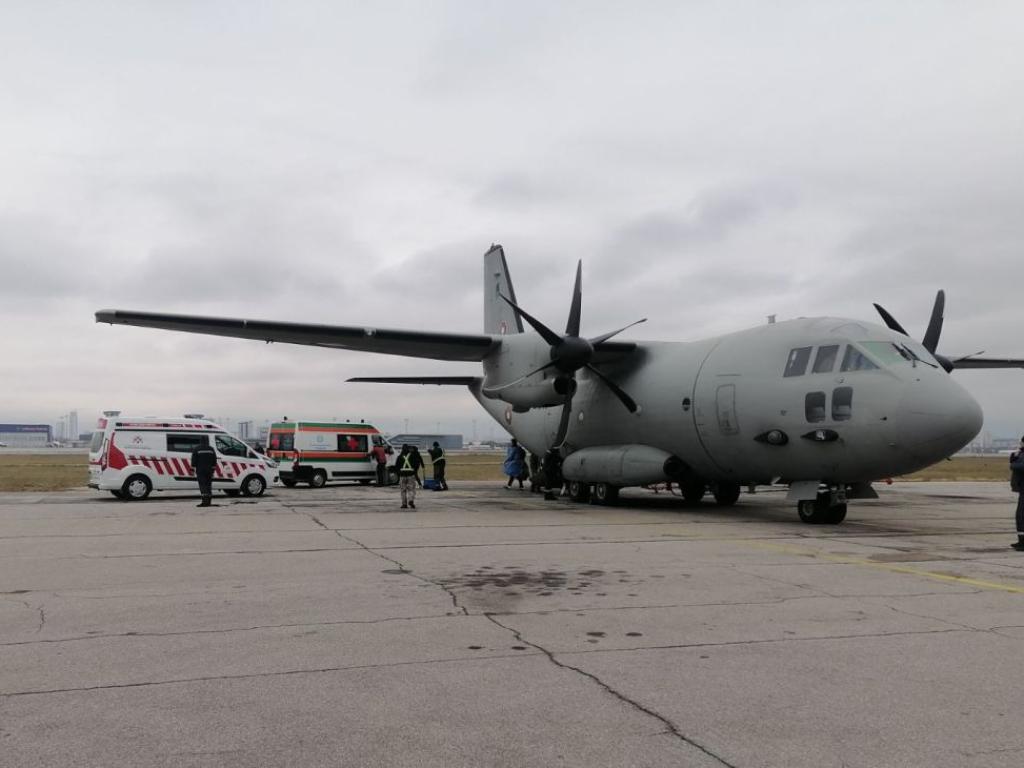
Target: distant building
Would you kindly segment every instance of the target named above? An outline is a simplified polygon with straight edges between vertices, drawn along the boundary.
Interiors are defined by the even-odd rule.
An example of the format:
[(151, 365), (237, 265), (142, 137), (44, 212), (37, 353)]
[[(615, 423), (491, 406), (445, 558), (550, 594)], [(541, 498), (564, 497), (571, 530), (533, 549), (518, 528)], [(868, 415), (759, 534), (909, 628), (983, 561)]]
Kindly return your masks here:
[(404, 433), (391, 436), (388, 438), (392, 445), (399, 446), (406, 444), (424, 449), (430, 448), (435, 440), (445, 450), (461, 450), (463, 446), (463, 436), (459, 434), (437, 434), (415, 433)]
[(53, 441), (51, 426), (47, 424), (0, 424), (0, 442), (12, 448), (43, 448)]

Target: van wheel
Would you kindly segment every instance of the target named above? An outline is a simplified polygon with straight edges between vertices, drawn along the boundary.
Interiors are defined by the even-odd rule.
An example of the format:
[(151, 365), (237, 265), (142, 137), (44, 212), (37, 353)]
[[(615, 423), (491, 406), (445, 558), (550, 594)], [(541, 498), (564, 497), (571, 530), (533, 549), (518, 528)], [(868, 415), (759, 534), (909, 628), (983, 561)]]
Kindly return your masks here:
[(297, 483), (292, 479), (282, 479), (281, 481), (284, 486), (290, 488), (295, 487)]
[(264, 480), (260, 475), (253, 474), (246, 477), (241, 486), (241, 494), (248, 497), (257, 497), (262, 496), (266, 488), (266, 484)]
[(116, 498), (121, 500), (125, 499), (124, 493), (120, 490), (111, 490), (110, 493)]
[(369, 485), (372, 481), (369, 479), (360, 479), (358, 484), (365, 486)]
[(143, 475), (133, 475), (126, 480), (122, 487), (121, 492), (125, 499), (134, 501), (147, 499), (152, 489), (152, 485), (149, 479)]
[(322, 488), (326, 485), (327, 479), (327, 473), (323, 470), (315, 470), (309, 483), (311, 488)]
[(240, 495), (240, 491), (237, 489), (224, 489), (224, 494), (229, 497), (236, 497)]

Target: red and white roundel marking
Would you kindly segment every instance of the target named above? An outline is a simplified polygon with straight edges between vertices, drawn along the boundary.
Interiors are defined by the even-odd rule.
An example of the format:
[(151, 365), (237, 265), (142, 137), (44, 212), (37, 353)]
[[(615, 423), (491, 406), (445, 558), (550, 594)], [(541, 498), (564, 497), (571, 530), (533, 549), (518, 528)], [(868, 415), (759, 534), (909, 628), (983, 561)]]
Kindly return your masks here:
[(512, 419), (513, 410), (511, 406), (510, 406), (505, 409), (504, 418), (506, 424), (511, 425)]

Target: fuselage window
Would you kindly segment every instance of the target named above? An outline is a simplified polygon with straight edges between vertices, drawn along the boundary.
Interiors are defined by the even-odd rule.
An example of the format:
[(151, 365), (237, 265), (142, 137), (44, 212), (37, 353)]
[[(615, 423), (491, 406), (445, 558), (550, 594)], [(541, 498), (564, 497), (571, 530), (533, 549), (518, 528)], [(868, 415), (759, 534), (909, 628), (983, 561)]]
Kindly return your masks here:
[(842, 372), (870, 370), (876, 369), (879, 367), (853, 345), (848, 345), (844, 355), (841, 367)]
[(842, 421), (849, 420), (852, 415), (852, 388), (847, 386), (834, 388), (832, 395), (832, 419), (835, 421)]
[(806, 394), (805, 399), (805, 410), (806, 420), (812, 423), (825, 421), (826, 411), (826, 396), (824, 392), (811, 392)]
[(784, 377), (802, 376), (806, 371), (812, 347), (802, 347), (793, 349), (790, 351), (785, 370)]
[(838, 345), (827, 345), (819, 347), (815, 360), (812, 373), (831, 373), (835, 366), (836, 359), (838, 354)]

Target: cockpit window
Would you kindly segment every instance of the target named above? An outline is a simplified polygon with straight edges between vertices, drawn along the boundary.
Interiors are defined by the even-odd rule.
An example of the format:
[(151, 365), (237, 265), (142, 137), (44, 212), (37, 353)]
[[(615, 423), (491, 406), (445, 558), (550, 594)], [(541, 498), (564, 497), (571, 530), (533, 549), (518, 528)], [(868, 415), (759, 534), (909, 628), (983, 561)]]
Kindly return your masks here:
[(879, 367), (853, 345), (847, 345), (841, 367), (841, 372), (859, 371), (876, 369)]
[(830, 373), (834, 369), (839, 347), (838, 345), (824, 345), (819, 348), (814, 362), (813, 373)]
[(933, 367), (940, 367), (940, 365), (934, 356), (923, 345), (918, 342), (909, 339), (903, 344), (911, 354), (919, 360)]
[(810, 358), (811, 347), (794, 348), (790, 351), (784, 374), (785, 377), (803, 376), (805, 372)]
[(912, 355), (905, 349), (892, 342), (874, 341), (859, 342), (873, 358), (877, 362), (884, 366), (912, 361)]

